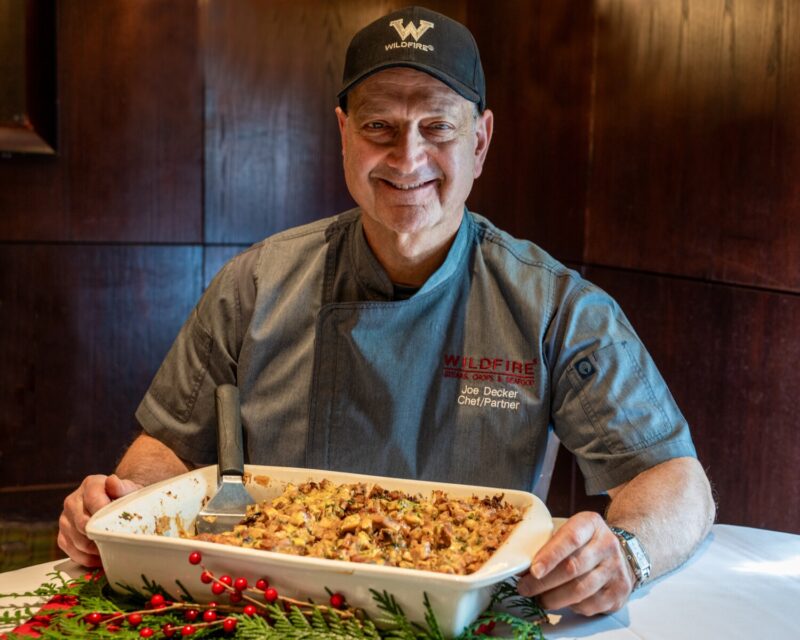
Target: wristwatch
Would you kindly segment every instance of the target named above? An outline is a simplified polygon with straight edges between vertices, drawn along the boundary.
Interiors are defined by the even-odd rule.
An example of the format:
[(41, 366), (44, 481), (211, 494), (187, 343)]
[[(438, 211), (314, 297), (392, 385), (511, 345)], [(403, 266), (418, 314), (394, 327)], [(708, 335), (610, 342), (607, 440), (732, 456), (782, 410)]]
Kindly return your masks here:
[(648, 556), (640, 542), (636, 536), (628, 531), (614, 526), (610, 526), (611, 531), (616, 535), (619, 540), (626, 558), (632, 569), (636, 578), (636, 582), (633, 588), (635, 590), (642, 586), (649, 578), (651, 571), (651, 565)]

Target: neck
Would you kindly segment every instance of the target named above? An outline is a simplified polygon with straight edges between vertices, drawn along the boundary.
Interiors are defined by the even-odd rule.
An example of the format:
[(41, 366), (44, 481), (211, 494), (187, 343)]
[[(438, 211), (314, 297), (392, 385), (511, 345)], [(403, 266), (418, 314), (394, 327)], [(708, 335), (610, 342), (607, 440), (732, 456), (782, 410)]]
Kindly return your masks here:
[(406, 286), (415, 287), (421, 287), (445, 260), (449, 245), (440, 251), (421, 257), (410, 259), (401, 255), (376, 255), (393, 283)]
[(429, 240), (432, 236), (425, 233), (419, 234), (388, 234), (384, 237), (366, 222), (364, 230), (367, 243), (393, 283), (401, 285), (417, 287), (422, 286), (433, 273), (439, 268), (446, 258), (458, 229), (457, 225), (453, 231), (434, 241)]

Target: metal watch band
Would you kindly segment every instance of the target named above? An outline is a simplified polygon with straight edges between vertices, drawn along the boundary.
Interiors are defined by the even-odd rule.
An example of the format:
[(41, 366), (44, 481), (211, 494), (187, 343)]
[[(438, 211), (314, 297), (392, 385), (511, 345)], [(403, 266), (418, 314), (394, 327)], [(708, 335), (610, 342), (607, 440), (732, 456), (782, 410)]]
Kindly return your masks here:
[(632, 569), (636, 578), (636, 582), (633, 589), (635, 590), (642, 586), (649, 578), (651, 571), (651, 565), (648, 556), (637, 537), (629, 531), (614, 526), (610, 526), (611, 531), (616, 535), (621, 545), (626, 558)]

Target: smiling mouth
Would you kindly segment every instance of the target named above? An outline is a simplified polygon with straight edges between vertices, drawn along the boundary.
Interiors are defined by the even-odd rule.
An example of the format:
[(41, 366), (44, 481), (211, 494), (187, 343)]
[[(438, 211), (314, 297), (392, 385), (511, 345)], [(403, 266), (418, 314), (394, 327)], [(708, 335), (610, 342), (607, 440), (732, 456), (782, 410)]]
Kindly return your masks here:
[(421, 182), (409, 183), (398, 183), (382, 178), (381, 179), (382, 182), (395, 189), (402, 191), (411, 191), (421, 189), (438, 181), (435, 179)]

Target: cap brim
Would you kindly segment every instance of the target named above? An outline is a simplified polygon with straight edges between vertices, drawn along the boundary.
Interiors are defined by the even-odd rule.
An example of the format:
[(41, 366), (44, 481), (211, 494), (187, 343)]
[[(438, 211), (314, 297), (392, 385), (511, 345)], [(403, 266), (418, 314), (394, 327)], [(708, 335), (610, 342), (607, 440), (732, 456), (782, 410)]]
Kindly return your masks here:
[(380, 71), (390, 68), (396, 68), (401, 67), (412, 68), (424, 72), (442, 82), (464, 98), (471, 102), (476, 103), (482, 112), (484, 107), (481, 103), (480, 95), (466, 85), (437, 69), (421, 63), (405, 61), (395, 61), (380, 64), (366, 71), (360, 76), (343, 87), (337, 95), (340, 105), (344, 108), (344, 99), (349, 91), (369, 77)]

